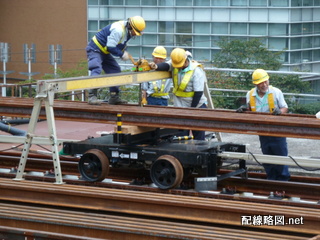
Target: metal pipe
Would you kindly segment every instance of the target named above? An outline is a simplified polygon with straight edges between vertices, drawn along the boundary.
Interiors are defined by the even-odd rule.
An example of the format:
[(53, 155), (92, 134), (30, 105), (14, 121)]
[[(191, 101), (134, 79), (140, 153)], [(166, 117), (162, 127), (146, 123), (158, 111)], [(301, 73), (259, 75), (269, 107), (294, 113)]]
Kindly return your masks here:
[(0, 130), (3, 131), (4, 131), (16, 136), (24, 136), (26, 135), (26, 131), (22, 130), (12, 127), (10, 126), (12, 125), (7, 125), (3, 123), (0, 122)]

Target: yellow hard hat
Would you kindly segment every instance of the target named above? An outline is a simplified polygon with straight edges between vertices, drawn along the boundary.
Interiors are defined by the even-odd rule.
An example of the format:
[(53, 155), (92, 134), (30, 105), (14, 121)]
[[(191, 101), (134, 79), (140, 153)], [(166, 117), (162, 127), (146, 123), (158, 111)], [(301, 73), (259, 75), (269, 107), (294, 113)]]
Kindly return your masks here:
[(152, 55), (153, 56), (157, 58), (159, 58), (166, 59), (167, 55), (167, 53), (166, 49), (162, 46), (156, 46), (158, 47), (154, 48)]
[(253, 72), (252, 76), (252, 80), (253, 84), (255, 84), (256, 85), (268, 80), (269, 80), (269, 76), (265, 70), (261, 69), (257, 69)]
[(135, 17), (130, 17), (128, 20), (129, 23), (136, 35), (140, 36), (141, 35), (143, 30), (145, 29), (146, 25), (145, 20), (140, 16), (133, 16)]
[(181, 48), (176, 48), (171, 52), (171, 56), (172, 66), (175, 68), (179, 68), (183, 66), (187, 58), (187, 55), (185, 50)]

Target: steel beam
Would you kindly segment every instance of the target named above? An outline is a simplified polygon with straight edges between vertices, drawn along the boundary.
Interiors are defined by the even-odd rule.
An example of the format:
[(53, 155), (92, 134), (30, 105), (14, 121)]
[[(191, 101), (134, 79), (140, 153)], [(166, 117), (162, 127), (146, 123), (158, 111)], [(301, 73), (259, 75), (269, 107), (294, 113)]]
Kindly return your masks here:
[[(142, 107), (131, 105), (111, 105), (105, 104), (98, 106), (89, 105), (85, 102), (78, 102), (55, 100), (54, 112), (56, 120), (63, 120), (85, 122), (89, 122), (108, 123), (115, 124), (117, 113), (122, 113), (122, 118), (123, 124), (139, 126), (183, 129), (206, 130), (204, 131), (235, 133), (255, 135), (276, 136), (312, 139), (320, 139), (320, 120), (311, 115), (287, 114), (276, 116), (268, 114), (248, 112), (249, 113), (238, 113), (228, 110), (200, 109), (149, 106)], [(3, 116), (24, 117), (28, 118), (31, 114), (33, 106), (33, 99), (9, 98), (0, 98), (0, 114)], [(40, 112), (39, 118), (46, 119), (44, 107)]]

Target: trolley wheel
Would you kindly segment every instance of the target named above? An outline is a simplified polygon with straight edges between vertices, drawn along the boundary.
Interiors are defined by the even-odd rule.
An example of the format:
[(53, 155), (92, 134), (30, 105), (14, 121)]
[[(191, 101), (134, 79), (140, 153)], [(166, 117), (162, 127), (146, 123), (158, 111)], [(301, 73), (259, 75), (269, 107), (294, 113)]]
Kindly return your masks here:
[(180, 185), (182, 181), (183, 177), (183, 168), (179, 160), (174, 157), (170, 155), (165, 155), (161, 156), (155, 161), (151, 167), (150, 172), (152, 181), (161, 189), (167, 189), (174, 188)]
[(91, 149), (84, 153), (80, 159), (78, 165), (79, 171), (82, 177), (87, 180), (93, 182), (97, 181), (101, 181), (105, 179), (109, 172), (109, 160), (107, 156), (101, 151), (97, 149)]

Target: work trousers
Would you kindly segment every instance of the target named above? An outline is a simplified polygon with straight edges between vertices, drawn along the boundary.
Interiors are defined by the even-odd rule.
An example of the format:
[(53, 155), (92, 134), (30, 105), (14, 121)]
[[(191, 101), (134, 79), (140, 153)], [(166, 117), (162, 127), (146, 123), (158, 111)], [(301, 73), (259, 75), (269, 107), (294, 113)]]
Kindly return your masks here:
[(157, 105), (164, 106), (168, 106), (168, 99), (160, 98), (150, 96), (148, 97), (147, 98), (148, 105)]
[[(117, 62), (111, 54), (106, 54), (99, 52), (101, 51), (96, 51), (88, 48), (87, 53), (88, 65), (88, 69), (91, 71), (90, 76), (93, 76), (100, 75), (103, 69), (106, 74), (119, 73), (121, 72), (121, 68)], [(119, 91), (119, 86), (113, 86), (109, 88), (110, 92), (114, 92), (118, 93)]]
[[(262, 153), (268, 155), (287, 156), (288, 154), (287, 142), (285, 137), (277, 137), (263, 136), (259, 136), (259, 138), (261, 146)], [(276, 180), (287, 181), (291, 178), (290, 177), (289, 169), (287, 165), (267, 164), (263, 164), (263, 166), (265, 170), (267, 175), (267, 179), (272, 180)]]
[[(194, 138), (194, 140), (205, 140), (205, 131), (191, 130), (192, 132), (192, 134)], [(189, 136), (189, 134), (190, 130), (183, 130), (179, 136)], [(202, 104), (199, 108), (207, 108), (207, 105), (206, 104)]]

